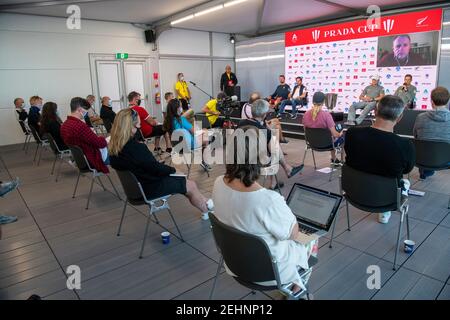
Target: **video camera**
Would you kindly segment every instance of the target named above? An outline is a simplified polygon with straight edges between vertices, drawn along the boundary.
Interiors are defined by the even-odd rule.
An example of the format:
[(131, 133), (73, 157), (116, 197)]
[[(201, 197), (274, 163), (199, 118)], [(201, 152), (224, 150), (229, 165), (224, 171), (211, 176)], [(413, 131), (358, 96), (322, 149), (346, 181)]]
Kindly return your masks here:
[(237, 96), (227, 96), (221, 100), (217, 100), (217, 110), (221, 112), (224, 116), (228, 116), (232, 113), (233, 109), (241, 107), (237, 97)]

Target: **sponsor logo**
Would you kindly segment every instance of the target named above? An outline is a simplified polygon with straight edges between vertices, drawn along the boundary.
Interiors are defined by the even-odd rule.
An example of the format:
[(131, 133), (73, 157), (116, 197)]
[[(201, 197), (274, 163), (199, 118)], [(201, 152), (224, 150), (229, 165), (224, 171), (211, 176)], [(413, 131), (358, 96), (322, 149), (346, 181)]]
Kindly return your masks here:
[(425, 23), (428, 18), (428, 16), (426, 16), (426, 17), (418, 19), (417, 19), (416, 23), (416, 27), (424, 27), (428, 25), (429, 24), (425, 24)]
[(294, 33), (291, 40), (292, 40), (293, 43), (296, 43), (298, 39), (297, 35)]
[(394, 26), (394, 22), (396, 22), (392, 19), (388, 19), (383, 22), (383, 27), (386, 32), (389, 33), (391, 32)]

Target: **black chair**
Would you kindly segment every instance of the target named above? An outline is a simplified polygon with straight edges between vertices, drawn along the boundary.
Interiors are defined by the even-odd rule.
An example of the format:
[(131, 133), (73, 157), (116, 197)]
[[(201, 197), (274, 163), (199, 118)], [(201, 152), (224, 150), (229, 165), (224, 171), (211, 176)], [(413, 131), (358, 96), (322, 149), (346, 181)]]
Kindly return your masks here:
[(71, 158), (71, 153), (70, 149), (62, 150), (60, 150), (52, 135), (50, 133), (46, 133), (44, 136), (48, 141), (51, 148), (55, 156), (50, 174), (53, 175), (56, 162), (59, 158), (60, 161), (58, 167), (56, 176), (55, 181), (56, 182), (58, 181), (59, 173), (60, 173), (61, 165), (65, 157), (66, 158)]
[(86, 210), (88, 209), (91, 195), (94, 182), (97, 177), (99, 183), (106, 192), (106, 189), (99, 177), (105, 175), (109, 180), (118, 198), (121, 200), (120, 196), (113, 183), (109, 175), (99, 172), (95, 169), (91, 168), (89, 163), (81, 148), (77, 146), (69, 146), (69, 148), (79, 171), (75, 187), (72, 198), (75, 198), (75, 196), (80, 177), (82, 175), (88, 174), (92, 174), (91, 179), (91, 184), (86, 206)]
[[(309, 294), (306, 281), (304, 281), (304, 288), (297, 293), (293, 293), (291, 289), (293, 283), (281, 283), (278, 267), (278, 263), (271, 254), (270, 250), (264, 240), (257, 236), (238, 230), (219, 221), (213, 213), (209, 213), (212, 231), (218, 251), (221, 253), (221, 256), (217, 271), (209, 298), (212, 299), (218, 277), (225, 262), (229, 270), (235, 275), (234, 279), (242, 285), (253, 290), (264, 291), (279, 290), (290, 299), (299, 299), (306, 294), (309, 299)], [(311, 257), (308, 262), (310, 269), (298, 271), (302, 280), (308, 279), (312, 271), (312, 266), (318, 262), (317, 258)], [(275, 281), (276, 285), (260, 285), (255, 282), (265, 282), (267, 281)]]
[(37, 164), (39, 166), (43, 149), (48, 147), (50, 145), (49, 144), (48, 140), (43, 139), (36, 130), (34, 126), (30, 125), (29, 127), (32, 134), (34, 138), (37, 145), (33, 161), (35, 161), (39, 149), (40, 149), (39, 156)]
[(28, 147), (28, 145), (31, 140), (32, 135), (31, 131), (28, 127), (26, 123), (22, 120), (18, 120), (20, 126), (25, 136), (25, 139), (24, 144), (22, 150), (24, 150), (26, 154), (27, 153)]
[[(431, 170), (435, 171), (446, 170), (450, 169), (450, 143), (446, 142), (435, 141), (425, 140), (420, 140), (414, 139), (414, 142), (416, 154), (416, 162), (415, 166), (423, 170)], [(450, 209), (450, 200), (449, 198), (448, 209)]]
[[(396, 248), (393, 266), (394, 271), (396, 268), (397, 254), (398, 254), (403, 224), (406, 217), (407, 237), (410, 240), (410, 233), (407, 198), (401, 198), (401, 189), (398, 185), (397, 177), (392, 178), (380, 176), (356, 170), (345, 164), (342, 168), (341, 186), (343, 194), (346, 200), (346, 208), (348, 224), (348, 230), (350, 230), (349, 215), (349, 211), (348, 207), (349, 203), (360, 210), (373, 213), (380, 213), (390, 211), (397, 211), (401, 214), (397, 237)], [(331, 249), (337, 219), (336, 218), (333, 228), (329, 246)]]
[(413, 130), (414, 126), (417, 116), (424, 112), (426, 112), (426, 110), (412, 110), (404, 108), (406, 109), (403, 112), (402, 117), (399, 122), (395, 125), (394, 129), (394, 133), (401, 135), (412, 136), (413, 136)]
[(124, 206), (117, 234), (117, 236), (120, 236), (121, 229), (125, 214), (128, 202), (132, 205), (148, 205), (149, 209), (149, 213), (140, 252), (139, 258), (142, 258), (143, 253), (148, 232), (149, 224), (151, 217), (154, 216), (157, 223), (160, 224), (155, 214), (160, 211), (167, 209), (174, 224), (179, 234), (181, 240), (184, 242), (181, 232), (174, 218), (169, 205), (168, 200), (172, 195), (168, 195), (153, 199), (147, 199), (144, 191), (141, 185), (133, 173), (129, 171), (122, 171), (116, 170), (118, 176), (120, 180), (126, 196), (124, 202)]
[[(341, 147), (335, 147), (332, 135), (330, 130), (325, 128), (310, 128), (304, 127), (306, 148), (305, 149), (303, 160), (304, 164), (308, 150), (311, 150), (314, 164), (314, 168), (317, 169), (314, 153), (314, 151), (321, 152), (331, 151), (335, 150), (336, 157), (340, 152), (341, 159), (341, 163), (343, 163), (343, 153)], [(334, 163), (331, 167), (329, 181), (332, 180)]]

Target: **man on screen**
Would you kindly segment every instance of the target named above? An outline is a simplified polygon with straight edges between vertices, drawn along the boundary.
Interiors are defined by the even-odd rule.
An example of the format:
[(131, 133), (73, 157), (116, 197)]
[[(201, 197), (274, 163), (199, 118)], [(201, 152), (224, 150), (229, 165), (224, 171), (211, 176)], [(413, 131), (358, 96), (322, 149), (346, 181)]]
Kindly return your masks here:
[[(384, 97), (385, 93), (383, 87), (379, 85), (379, 81), (380, 77), (377, 75), (371, 76), (371, 85), (367, 86), (362, 92), (359, 98), (361, 100), (358, 102), (354, 102), (350, 107), (348, 114), (347, 125), (361, 124), (368, 114), (375, 108), (378, 101)], [(356, 109), (363, 109), (359, 117), (355, 121), (356, 113)]]
[(415, 86), (411, 84), (412, 80), (412, 75), (410, 74), (405, 75), (405, 76), (403, 85), (397, 88), (394, 95), (400, 97), (403, 101), (405, 105), (406, 108), (414, 109), (415, 98), (417, 90)]
[(408, 34), (395, 36), (393, 42), (393, 47), (392, 52), (387, 54), (382, 57), (378, 64), (378, 67), (388, 67), (417, 66), (431, 64), (424, 60), (421, 55), (412, 52), (411, 47), (411, 39)]

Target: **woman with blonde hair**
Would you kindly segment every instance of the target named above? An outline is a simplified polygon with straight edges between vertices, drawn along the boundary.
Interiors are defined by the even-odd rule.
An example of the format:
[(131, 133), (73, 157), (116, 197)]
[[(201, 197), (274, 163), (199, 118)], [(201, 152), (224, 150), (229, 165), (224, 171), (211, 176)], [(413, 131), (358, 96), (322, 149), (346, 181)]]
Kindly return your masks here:
[[(337, 131), (335, 123), (330, 113), (326, 111), (322, 110), (323, 105), (325, 100), (325, 94), (319, 91), (314, 93), (313, 100), (313, 104), (312, 108), (305, 113), (303, 117), (303, 124), (305, 128), (325, 128), (330, 130), (332, 135), (335, 140), (334, 143), (335, 147), (340, 146), (344, 140), (342, 131)], [(336, 157), (335, 151), (333, 149), (331, 152), (331, 164), (339, 164), (341, 163)]]
[(176, 169), (161, 163), (157, 161), (144, 143), (140, 142), (134, 137), (136, 133), (140, 128), (140, 121), (138, 113), (134, 110), (129, 108), (122, 110), (117, 114), (112, 127), (110, 142), (108, 146), (111, 166), (117, 170), (130, 170), (141, 184), (148, 199), (152, 199), (171, 194), (183, 194), (188, 198), (192, 205), (199, 209), (202, 213), (202, 219), (208, 219), (208, 212), (213, 209), (213, 203), (211, 199), (207, 200), (200, 192), (195, 182), (187, 179), (182, 176), (170, 176), (176, 173)]

